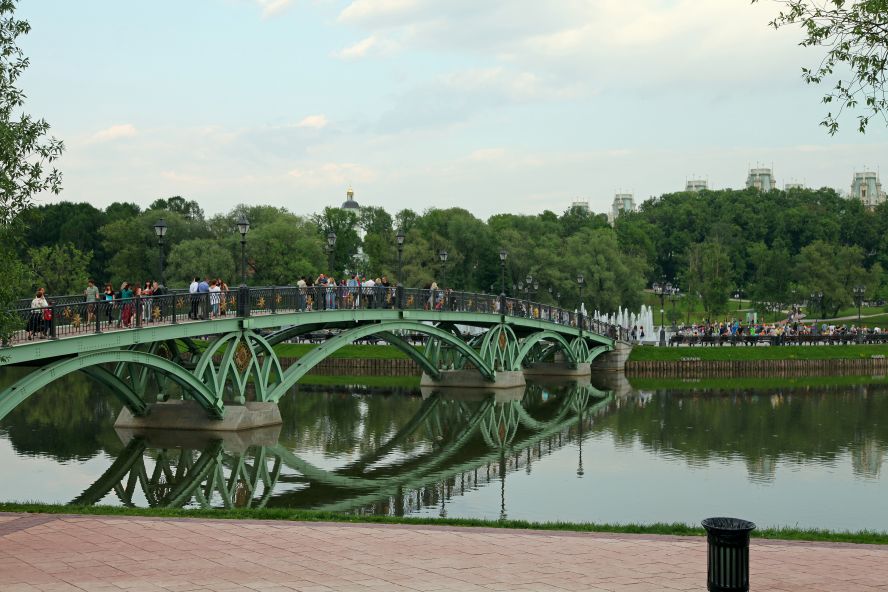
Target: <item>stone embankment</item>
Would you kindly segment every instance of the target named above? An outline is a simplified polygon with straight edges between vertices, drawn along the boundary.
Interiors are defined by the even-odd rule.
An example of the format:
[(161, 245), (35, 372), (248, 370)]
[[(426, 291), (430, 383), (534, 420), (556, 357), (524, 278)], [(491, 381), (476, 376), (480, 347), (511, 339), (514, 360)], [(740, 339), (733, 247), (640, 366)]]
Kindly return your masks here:
[(802, 360), (797, 359), (779, 360), (702, 360), (690, 356), (681, 360), (655, 361), (629, 361), (626, 365), (626, 373), (635, 376), (666, 377), (710, 377), (735, 375), (740, 376), (752, 376), (763, 373), (773, 376), (783, 374), (799, 376), (804, 375), (822, 376), (840, 374), (864, 374), (883, 375), (888, 374), (888, 358), (875, 356), (871, 358), (856, 359)]

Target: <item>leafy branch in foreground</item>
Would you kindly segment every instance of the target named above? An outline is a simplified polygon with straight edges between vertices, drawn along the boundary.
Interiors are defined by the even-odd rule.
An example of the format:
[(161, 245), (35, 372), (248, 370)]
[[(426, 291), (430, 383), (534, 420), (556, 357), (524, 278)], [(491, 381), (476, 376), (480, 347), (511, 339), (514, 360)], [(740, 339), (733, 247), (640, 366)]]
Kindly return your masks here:
[(833, 135), (839, 128), (839, 118), (845, 110), (858, 110), (858, 130), (863, 134), (872, 118), (880, 116), (888, 122), (888, 99), (885, 94), (886, 68), (888, 61), (888, 0), (862, 0), (851, 2), (844, 0), (779, 0), (785, 7), (770, 24), (776, 29), (790, 25), (799, 25), (805, 36), (799, 44), (804, 47), (821, 47), (827, 50), (819, 65), (813, 68), (802, 68), (802, 75), (806, 83), (818, 85), (837, 78), (834, 85), (822, 98), (823, 103), (834, 106), (820, 123)]

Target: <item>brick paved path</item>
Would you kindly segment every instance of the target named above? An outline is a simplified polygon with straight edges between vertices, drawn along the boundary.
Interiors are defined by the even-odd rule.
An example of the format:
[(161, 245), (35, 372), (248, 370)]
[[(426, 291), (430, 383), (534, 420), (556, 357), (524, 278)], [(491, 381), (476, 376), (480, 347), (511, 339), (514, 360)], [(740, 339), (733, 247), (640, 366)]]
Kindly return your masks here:
[[(204, 590), (233, 591), (312, 591), (557, 590), (618, 591), (705, 590), (705, 539), (697, 538), (565, 533), (417, 526), (352, 525), (313, 523), (58, 516), (0, 514), (0, 591), (43, 591), (58, 590), (182, 592)], [(888, 546), (752, 542), (752, 590), (858, 591), (888, 590)]]

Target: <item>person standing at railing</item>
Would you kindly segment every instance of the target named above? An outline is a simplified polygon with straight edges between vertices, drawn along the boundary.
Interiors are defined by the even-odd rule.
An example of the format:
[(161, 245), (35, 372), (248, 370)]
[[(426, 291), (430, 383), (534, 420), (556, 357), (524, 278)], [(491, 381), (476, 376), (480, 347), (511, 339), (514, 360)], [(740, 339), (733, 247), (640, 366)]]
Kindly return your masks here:
[(90, 278), (87, 283), (87, 287), (84, 291), (84, 295), (87, 311), (87, 319), (88, 323), (92, 323), (95, 319), (96, 311), (96, 303), (99, 299), (99, 291), (95, 284), (94, 280)]
[(217, 278), (216, 284), (219, 289), (220, 293), (219, 300), (220, 298), (220, 314), (224, 316), (227, 315), (227, 307), (226, 305), (228, 296), (229, 288), (226, 282), (224, 282), (221, 278)]
[(199, 277), (195, 276), (189, 286), (190, 302), (190, 308), (188, 318), (194, 320), (196, 320), (198, 316), (198, 298)]
[(297, 307), (299, 311), (304, 311), (306, 303), (306, 291), (307, 285), (306, 276), (302, 275), (296, 283), (298, 289), (297, 298)]
[(198, 313), (200, 319), (209, 318), (209, 295), (210, 289), (208, 277), (207, 275), (203, 280), (199, 282), (197, 290), (198, 302)]
[(212, 314), (214, 318), (218, 317), (220, 312), (219, 308), (221, 291), (221, 287), (217, 283), (215, 279), (209, 282), (209, 293), (210, 305), (212, 310)]
[[(121, 321), (123, 326), (127, 328), (131, 327), (131, 322), (133, 311), (133, 307), (132, 300), (134, 293), (131, 288), (129, 282), (122, 282), (120, 293), (120, 297), (122, 309), (121, 314)], [(118, 325), (120, 327), (120, 321)]]
[(104, 290), (101, 297), (104, 303), (106, 318), (109, 325), (113, 320), (114, 296), (112, 285), (110, 283), (106, 283)]
[[(35, 297), (31, 302), (30, 311), (27, 327), (27, 339), (31, 340), (35, 334), (41, 333), (44, 338), (48, 330), (48, 325), (47, 321), (51, 321), (52, 312), (45, 297), (45, 292), (43, 288), (39, 288), (36, 292)], [(47, 319), (47, 313), (50, 317)]]

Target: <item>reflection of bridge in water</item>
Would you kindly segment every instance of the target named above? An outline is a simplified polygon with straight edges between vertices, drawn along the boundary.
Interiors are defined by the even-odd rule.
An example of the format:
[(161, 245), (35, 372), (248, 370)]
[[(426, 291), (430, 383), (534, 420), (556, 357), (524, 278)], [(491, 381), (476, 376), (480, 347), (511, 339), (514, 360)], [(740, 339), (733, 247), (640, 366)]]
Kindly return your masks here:
[[(496, 480), (503, 483), (507, 472), (529, 468), (530, 464), (554, 452), (572, 440), (571, 430), (587, 430), (611, 400), (611, 395), (588, 385), (576, 385), (550, 390), (533, 386), (515, 391), (481, 395), (469, 399), (449, 397), (438, 393), (427, 396), (413, 417), (384, 444), (341, 467), (330, 469), (311, 463), (278, 443), (278, 428), (239, 433), (211, 441), (205, 434), (145, 430), (142, 434), (120, 433), (129, 443), (104, 474), (71, 503), (95, 505), (113, 493), (123, 505), (146, 504), (153, 507), (252, 507), (275, 506), (344, 512), (409, 513)], [(420, 432), (428, 436), (424, 444), (406, 452), (403, 445)]]

